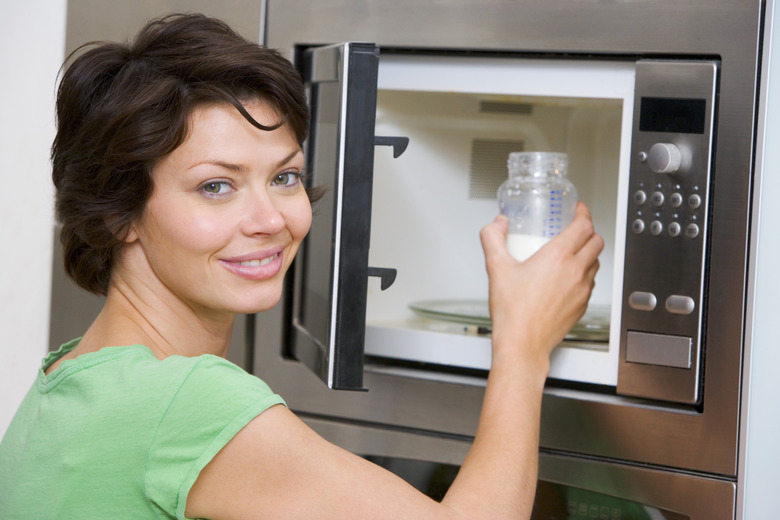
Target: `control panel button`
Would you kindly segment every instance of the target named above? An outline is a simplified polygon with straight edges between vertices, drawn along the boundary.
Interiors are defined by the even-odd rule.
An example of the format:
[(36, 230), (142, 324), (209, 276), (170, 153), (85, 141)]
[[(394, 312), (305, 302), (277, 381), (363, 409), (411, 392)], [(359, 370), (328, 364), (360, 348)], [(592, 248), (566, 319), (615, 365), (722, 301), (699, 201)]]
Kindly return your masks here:
[(681, 225), (677, 222), (673, 222), (669, 224), (668, 230), (668, 234), (673, 237), (678, 237), (681, 231)]
[(675, 144), (669, 143), (656, 143), (648, 150), (647, 159), (650, 169), (656, 173), (663, 173), (674, 174), (679, 170), (682, 160), (682, 156), (680, 150)]
[(690, 369), (692, 365), (692, 339), (688, 337), (628, 331), (626, 350), (626, 361), (630, 363), (636, 363), (666, 366), (675, 368)]
[(656, 220), (651, 222), (650, 227), (650, 233), (655, 236), (656, 236), (660, 235), (663, 231), (663, 225), (660, 221)]
[(701, 206), (702, 202), (701, 196), (697, 194), (691, 194), (688, 198), (688, 204), (691, 209), (697, 209)]
[(698, 225), (694, 223), (689, 223), (685, 230), (685, 235), (689, 238), (694, 238), (698, 236), (700, 231)]
[(691, 314), (695, 308), (695, 303), (693, 299), (687, 296), (675, 295), (671, 295), (666, 299), (665, 306), (666, 309), (669, 313), (685, 315)]
[(640, 219), (636, 219), (632, 222), (631, 227), (632, 231), (636, 234), (640, 234), (644, 232), (645, 226), (645, 222)]
[(647, 198), (647, 194), (642, 190), (637, 190), (633, 195), (633, 200), (635, 204), (640, 205), (644, 204), (646, 202)]
[(651, 200), (653, 205), (657, 207), (662, 206), (665, 200), (665, 197), (663, 193), (659, 191), (652, 193)]
[(681, 206), (683, 201), (683, 198), (681, 194), (677, 192), (675, 192), (670, 196), (669, 201), (671, 206), (675, 208), (677, 208)]
[(657, 298), (653, 293), (640, 291), (635, 291), (630, 294), (628, 302), (630, 307), (636, 310), (647, 311), (651, 311), (655, 309), (657, 304)]

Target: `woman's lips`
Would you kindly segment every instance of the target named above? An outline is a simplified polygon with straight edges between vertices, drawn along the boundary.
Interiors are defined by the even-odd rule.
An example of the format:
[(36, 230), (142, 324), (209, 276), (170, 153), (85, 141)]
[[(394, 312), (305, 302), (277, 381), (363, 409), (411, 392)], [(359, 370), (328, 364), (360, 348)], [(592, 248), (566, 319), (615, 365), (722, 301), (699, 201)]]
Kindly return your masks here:
[(249, 255), (228, 259), (219, 259), (220, 264), (232, 273), (244, 278), (252, 280), (261, 280), (273, 277), (279, 272), (282, 266), (282, 251), (280, 250), (269, 254), (259, 255)]
[(264, 265), (266, 265), (274, 260), (278, 255), (278, 254), (273, 255), (273, 256), (258, 260), (258, 259), (251, 260), (238, 262), (238, 264), (242, 266), (253, 267), (258, 267)]

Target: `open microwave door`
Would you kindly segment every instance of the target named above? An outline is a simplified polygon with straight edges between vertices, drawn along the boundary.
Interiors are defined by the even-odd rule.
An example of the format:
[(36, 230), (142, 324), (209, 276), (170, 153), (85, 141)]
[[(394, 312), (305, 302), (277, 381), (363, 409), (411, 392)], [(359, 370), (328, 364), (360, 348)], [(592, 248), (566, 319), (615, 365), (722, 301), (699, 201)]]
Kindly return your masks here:
[(312, 112), (311, 132), (305, 150), (310, 186), (322, 187), (326, 193), (313, 206), (313, 223), (295, 262), (289, 341), (288, 354), (305, 364), (332, 389), (363, 390), (363, 366), (367, 281), (370, 271), (368, 260), (374, 152), (374, 138), (379, 50), (376, 45), (368, 43), (346, 43), (331, 46), (307, 48), (297, 55), (296, 63), (306, 85)]

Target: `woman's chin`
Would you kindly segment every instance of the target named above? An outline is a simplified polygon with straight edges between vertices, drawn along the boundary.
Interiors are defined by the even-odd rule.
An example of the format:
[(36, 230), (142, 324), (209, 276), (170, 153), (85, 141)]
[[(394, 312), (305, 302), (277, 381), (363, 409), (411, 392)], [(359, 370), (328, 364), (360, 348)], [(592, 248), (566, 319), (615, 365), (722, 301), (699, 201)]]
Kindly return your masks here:
[(268, 297), (258, 301), (235, 302), (235, 306), (233, 310), (236, 314), (253, 314), (266, 311), (277, 305), (282, 295), (277, 295), (274, 297)]

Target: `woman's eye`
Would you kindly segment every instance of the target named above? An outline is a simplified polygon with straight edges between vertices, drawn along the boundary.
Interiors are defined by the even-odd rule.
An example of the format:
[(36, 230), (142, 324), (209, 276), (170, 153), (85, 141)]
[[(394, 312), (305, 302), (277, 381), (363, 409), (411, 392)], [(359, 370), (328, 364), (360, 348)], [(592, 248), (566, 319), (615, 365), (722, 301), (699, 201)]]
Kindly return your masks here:
[(232, 190), (232, 186), (228, 182), (224, 181), (210, 181), (205, 183), (200, 187), (200, 191), (208, 195), (223, 195), (227, 193)]
[(272, 183), (275, 185), (286, 186), (292, 186), (298, 183), (300, 178), (300, 172), (288, 171), (279, 174), (275, 176)]

